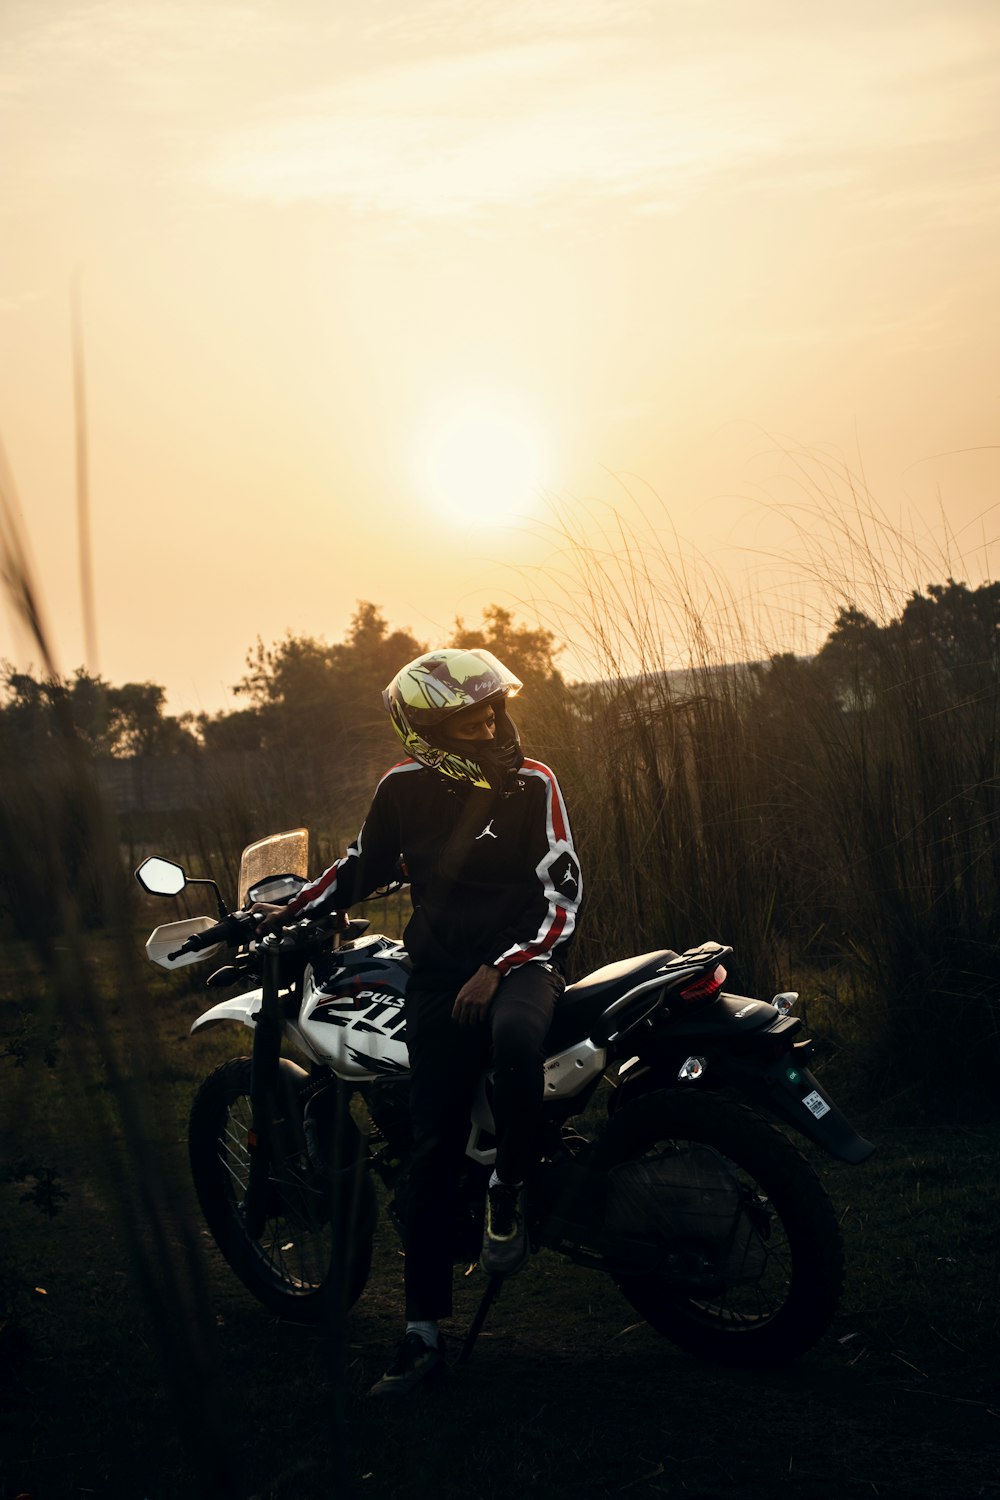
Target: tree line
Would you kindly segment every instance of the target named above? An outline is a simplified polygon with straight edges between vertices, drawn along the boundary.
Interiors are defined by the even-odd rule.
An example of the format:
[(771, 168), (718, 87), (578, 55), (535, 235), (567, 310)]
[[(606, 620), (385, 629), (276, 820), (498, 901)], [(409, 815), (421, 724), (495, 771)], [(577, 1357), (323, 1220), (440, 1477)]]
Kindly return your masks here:
[[(247, 654), (245, 674), (232, 690), (240, 705), (214, 714), (167, 713), (165, 687), (150, 681), (115, 686), (80, 667), (68, 678), (39, 676), (0, 664), (0, 748), (13, 752), (58, 746), (69, 733), (94, 756), (119, 758), (196, 754), (200, 751), (265, 751), (276, 755), (301, 755), (310, 742), (322, 743), (330, 756), (362, 753), (374, 738), (385, 744), (381, 692), (401, 665), (431, 648), (408, 629), (391, 628), (376, 604), (360, 601), (343, 641), (330, 644), (312, 637), (290, 634), (268, 646), (259, 638)], [(491, 649), (524, 680), (529, 694), (541, 687), (544, 696), (566, 689), (554, 662), (558, 646), (550, 632), (517, 624), (509, 611), (495, 604), (484, 610), (481, 625), (473, 629), (457, 619), (448, 644)]]

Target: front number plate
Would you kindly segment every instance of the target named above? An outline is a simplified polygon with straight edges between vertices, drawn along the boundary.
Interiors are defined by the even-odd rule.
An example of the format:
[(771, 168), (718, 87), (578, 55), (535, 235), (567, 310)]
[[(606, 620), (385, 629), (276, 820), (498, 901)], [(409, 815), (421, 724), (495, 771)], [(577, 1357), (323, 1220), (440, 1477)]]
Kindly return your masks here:
[(817, 1091), (813, 1091), (805, 1096), (802, 1101), (805, 1106), (816, 1118), (820, 1118), (830, 1111), (830, 1106), (821, 1096)]

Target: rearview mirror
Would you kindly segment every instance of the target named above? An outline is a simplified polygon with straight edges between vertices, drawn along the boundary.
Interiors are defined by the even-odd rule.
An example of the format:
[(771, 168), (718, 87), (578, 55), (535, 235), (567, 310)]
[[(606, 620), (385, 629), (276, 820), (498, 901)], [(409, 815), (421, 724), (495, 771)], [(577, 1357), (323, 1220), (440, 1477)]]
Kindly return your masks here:
[(144, 890), (150, 894), (162, 896), (177, 896), (187, 885), (187, 878), (182, 867), (160, 857), (152, 856), (143, 861), (135, 872), (135, 877)]

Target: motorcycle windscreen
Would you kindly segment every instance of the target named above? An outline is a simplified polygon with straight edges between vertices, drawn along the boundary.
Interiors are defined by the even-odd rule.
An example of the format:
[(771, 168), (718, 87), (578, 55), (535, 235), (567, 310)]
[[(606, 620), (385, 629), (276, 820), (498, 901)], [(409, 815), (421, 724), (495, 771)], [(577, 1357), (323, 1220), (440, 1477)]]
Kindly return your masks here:
[(275, 876), (286, 875), (305, 880), (308, 873), (308, 829), (298, 828), (264, 838), (246, 847), (241, 856), (238, 890), (237, 910), (246, 905), (248, 890)]

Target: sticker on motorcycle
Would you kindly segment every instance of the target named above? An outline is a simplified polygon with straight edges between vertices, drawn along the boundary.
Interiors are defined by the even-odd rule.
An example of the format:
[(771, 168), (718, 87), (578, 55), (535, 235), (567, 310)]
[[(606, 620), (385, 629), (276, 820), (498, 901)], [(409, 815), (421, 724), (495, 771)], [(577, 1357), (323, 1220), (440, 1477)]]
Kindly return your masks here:
[(830, 1111), (831, 1106), (825, 1101), (817, 1091), (813, 1091), (804, 1097), (802, 1101), (805, 1106), (811, 1111), (816, 1118), (820, 1118)]

